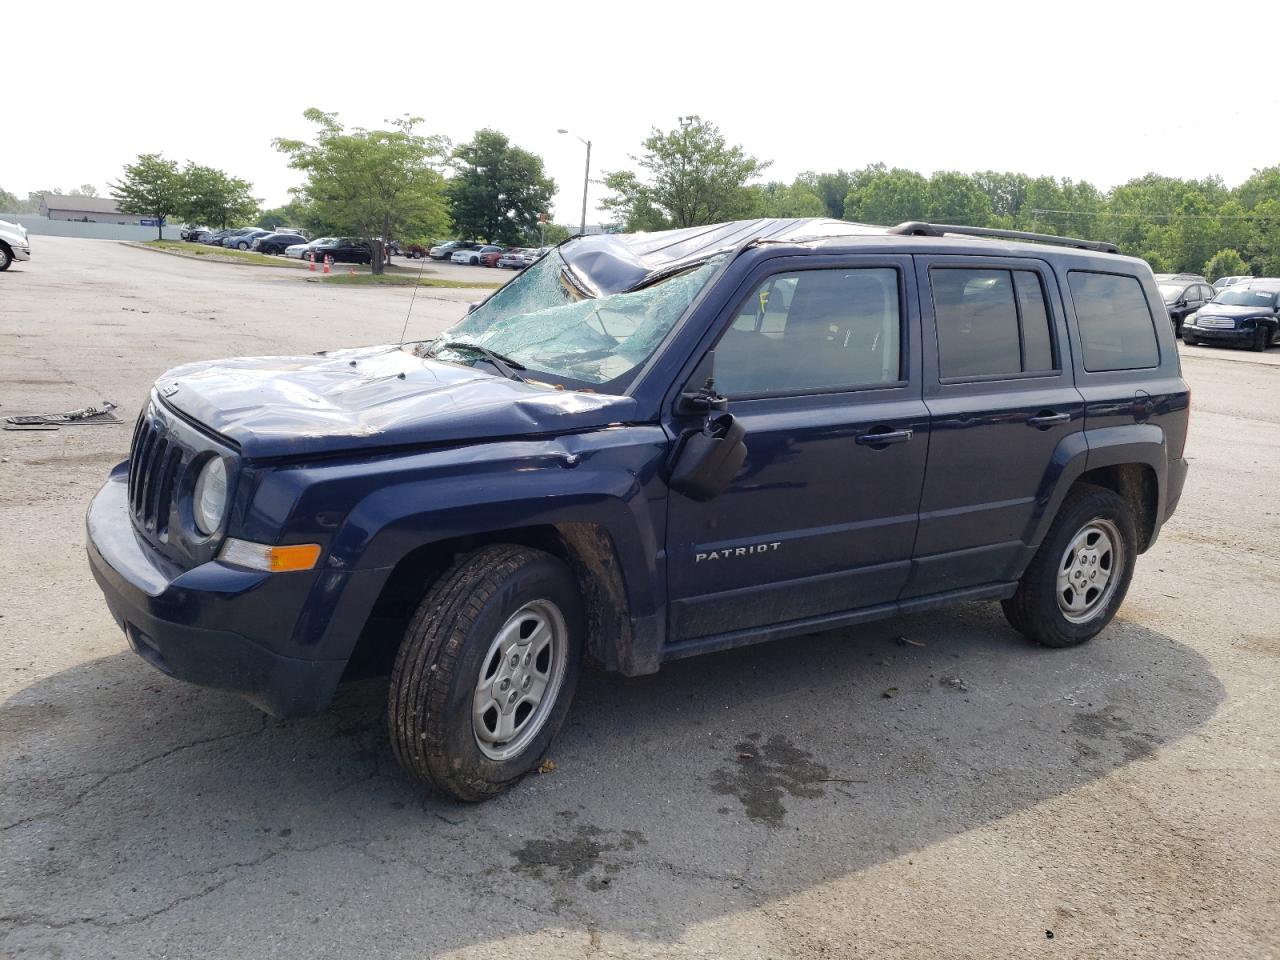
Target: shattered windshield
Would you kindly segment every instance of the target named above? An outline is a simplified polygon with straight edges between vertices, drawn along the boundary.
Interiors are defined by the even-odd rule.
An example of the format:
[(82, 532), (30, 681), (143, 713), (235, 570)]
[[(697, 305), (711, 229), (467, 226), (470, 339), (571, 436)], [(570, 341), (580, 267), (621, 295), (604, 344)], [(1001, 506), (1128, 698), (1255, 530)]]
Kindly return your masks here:
[[(623, 379), (635, 373), (657, 347), (724, 259), (720, 255), (637, 291), (592, 298), (575, 285), (558, 250), (553, 250), (481, 305), (465, 319), (441, 335), (438, 344), (457, 342), (478, 345), (528, 370), (525, 379), (546, 382), (573, 381), (588, 388), (606, 384), (610, 392), (624, 388)], [(472, 364), (485, 361), (475, 351), (444, 346), (430, 354), (452, 362)]]

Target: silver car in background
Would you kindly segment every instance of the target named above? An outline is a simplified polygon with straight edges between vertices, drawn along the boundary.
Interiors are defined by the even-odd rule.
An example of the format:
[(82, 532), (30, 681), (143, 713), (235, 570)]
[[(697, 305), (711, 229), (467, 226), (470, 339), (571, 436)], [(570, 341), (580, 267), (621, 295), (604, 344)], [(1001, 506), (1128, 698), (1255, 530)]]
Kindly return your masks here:
[(28, 235), (26, 228), (19, 224), (0, 220), (0, 271), (7, 270), (14, 260), (25, 261), (30, 259), (30, 247)]

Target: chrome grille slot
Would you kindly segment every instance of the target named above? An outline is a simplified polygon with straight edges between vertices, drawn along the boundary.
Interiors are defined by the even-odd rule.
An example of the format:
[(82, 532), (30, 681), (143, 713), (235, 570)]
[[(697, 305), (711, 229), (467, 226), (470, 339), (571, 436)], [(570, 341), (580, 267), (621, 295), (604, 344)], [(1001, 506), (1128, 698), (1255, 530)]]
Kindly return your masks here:
[(169, 434), (165, 423), (149, 408), (141, 418), (132, 444), (128, 482), (129, 505), (135, 522), (143, 531), (162, 537), (166, 535), (176, 479), (183, 461), (183, 447)]

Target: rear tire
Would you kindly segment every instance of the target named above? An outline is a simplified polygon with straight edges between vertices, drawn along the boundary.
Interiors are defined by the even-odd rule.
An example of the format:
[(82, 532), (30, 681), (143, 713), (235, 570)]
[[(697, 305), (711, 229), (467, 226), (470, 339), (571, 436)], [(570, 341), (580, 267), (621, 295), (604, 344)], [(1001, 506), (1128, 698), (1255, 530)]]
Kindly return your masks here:
[(459, 800), (473, 802), (497, 796), (538, 765), (567, 714), (576, 685), (583, 642), (583, 613), (576, 580), (563, 562), (544, 552), (509, 543), (483, 547), (458, 559), (428, 591), (412, 619), (396, 657), (388, 698), (388, 728), (395, 758), (411, 778)]
[(1078, 484), (1069, 492), (1045, 538), (1020, 581), (1014, 596), (1001, 603), (1010, 625), (1029, 638), (1049, 647), (1068, 647), (1086, 642), (1104, 629), (1121, 606), (1132, 578), (1137, 552), (1136, 526), (1128, 503), (1113, 491), (1089, 484)]

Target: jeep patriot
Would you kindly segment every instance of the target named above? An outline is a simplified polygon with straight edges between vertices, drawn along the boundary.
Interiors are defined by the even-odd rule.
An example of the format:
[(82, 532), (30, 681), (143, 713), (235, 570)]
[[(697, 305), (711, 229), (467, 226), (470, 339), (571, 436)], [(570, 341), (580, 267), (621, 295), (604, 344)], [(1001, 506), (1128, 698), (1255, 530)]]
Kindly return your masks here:
[(388, 727), (396, 758), (411, 777), (464, 801), (495, 796), (538, 764), (568, 712), (584, 655), (628, 676), (650, 673), (675, 658), (824, 630), (965, 600), (999, 600), (1013, 629), (1044, 646), (1069, 647), (1098, 635), (1122, 605), (1135, 565), (1176, 507), (1185, 479), (1189, 396), (1162, 300), (1148, 265), (1097, 242), (912, 222), (889, 228), (809, 219), (748, 221), (655, 233), (577, 237), (552, 250), (433, 341), (285, 357), (238, 359), (185, 365), (160, 376), (138, 420), (128, 460), (115, 467), (87, 511), (90, 566), (133, 651), (170, 676), (236, 693), (278, 717), (323, 710), (343, 677), (389, 668)]

